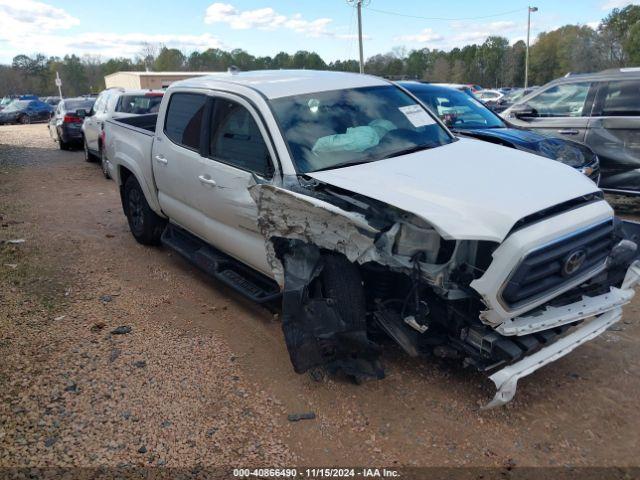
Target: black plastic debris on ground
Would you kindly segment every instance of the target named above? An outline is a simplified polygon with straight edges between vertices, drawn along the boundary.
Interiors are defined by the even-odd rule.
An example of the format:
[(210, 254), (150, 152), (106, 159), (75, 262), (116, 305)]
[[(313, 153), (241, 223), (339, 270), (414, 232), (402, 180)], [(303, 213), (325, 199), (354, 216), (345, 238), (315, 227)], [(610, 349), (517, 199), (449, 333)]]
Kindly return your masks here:
[(116, 335), (127, 334), (131, 332), (132, 328), (129, 326), (120, 326), (111, 331), (111, 334)]
[(288, 420), (292, 422), (296, 422), (302, 420), (312, 420), (316, 418), (316, 416), (314, 412), (308, 412), (304, 413), (299, 413), (289, 414), (288, 416)]

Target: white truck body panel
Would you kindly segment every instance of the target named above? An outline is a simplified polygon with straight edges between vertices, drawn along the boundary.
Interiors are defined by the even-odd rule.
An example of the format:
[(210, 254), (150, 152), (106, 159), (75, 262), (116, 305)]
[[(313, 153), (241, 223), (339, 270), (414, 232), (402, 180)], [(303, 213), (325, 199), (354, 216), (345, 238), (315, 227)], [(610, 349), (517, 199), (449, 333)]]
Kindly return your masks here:
[(462, 138), (454, 143), (400, 157), (359, 165), (309, 174), (312, 178), (382, 201), (419, 216), (434, 226), (444, 238), (502, 241), (516, 222), (526, 216), (557, 204), (597, 191), (596, 184), (570, 167), (521, 151), (499, 147), (483, 141)]

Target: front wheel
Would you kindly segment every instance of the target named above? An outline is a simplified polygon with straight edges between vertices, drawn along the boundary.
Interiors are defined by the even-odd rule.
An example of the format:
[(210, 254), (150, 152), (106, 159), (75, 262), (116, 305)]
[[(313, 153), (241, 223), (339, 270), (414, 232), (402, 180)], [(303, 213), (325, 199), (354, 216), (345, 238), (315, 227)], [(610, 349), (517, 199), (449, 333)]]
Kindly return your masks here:
[(158, 245), (163, 231), (166, 225), (166, 220), (158, 215), (151, 209), (137, 180), (132, 174), (125, 182), (123, 200), (126, 214), (131, 232), (136, 240), (143, 245)]
[(22, 115), (19, 119), (19, 123), (24, 124), (30, 124), (31, 122), (31, 118), (28, 116), (30, 115)]

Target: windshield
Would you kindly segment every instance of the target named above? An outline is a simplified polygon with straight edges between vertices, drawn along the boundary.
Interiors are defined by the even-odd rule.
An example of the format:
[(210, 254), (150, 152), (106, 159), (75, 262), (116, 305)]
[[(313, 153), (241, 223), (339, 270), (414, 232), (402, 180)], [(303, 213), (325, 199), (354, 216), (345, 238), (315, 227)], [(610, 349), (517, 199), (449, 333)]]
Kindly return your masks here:
[(142, 114), (157, 113), (162, 99), (162, 94), (153, 94), (151, 95), (125, 95), (121, 96), (118, 107), (116, 109), (117, 112), (136, 114)]
[(471, 96), (459, 91), (451, 89), (430, 90), (425, 88), (412, 88), (408, 85), (404, 85), (415, 95), (449, 127), (461, 130), (468, 129), (491, 128), (501, 128), (505, 126), (501, 119), (490, 111), (477, 100)]
[(504, 98), (507, 102), (514, 103), (518, 101), (526, 95), (527, 95), (536, 89), (532, 88), (528, 88), (526, 89), (520, 89), (510, 92), (506, 95), (505, 96)]
[(80, 100), (64, 100), (64, 107), (65, 111), (75, 111), (79, 109), (85, 109), (88, 113), (91, 109), (95, 101), (94, 99), (84, 99)]
[(31, 101), (24, 101), (16, 100), (12, 102), (2, 111), (7, 112), (8, 112), (26, 109), (30, 102)]
[(330, 169), (353, 164), (375, 161), (449, 143), (454, 140), (429, 114), (408, 95), (397, 87), (389, 85), (313, 93), (271, 100), (272, 106), (298, 171), (305, 172)]
[(0, 100), (0, 106), (5, 106), (9, 104), (14, 100), (13, 98), (5, 97)]

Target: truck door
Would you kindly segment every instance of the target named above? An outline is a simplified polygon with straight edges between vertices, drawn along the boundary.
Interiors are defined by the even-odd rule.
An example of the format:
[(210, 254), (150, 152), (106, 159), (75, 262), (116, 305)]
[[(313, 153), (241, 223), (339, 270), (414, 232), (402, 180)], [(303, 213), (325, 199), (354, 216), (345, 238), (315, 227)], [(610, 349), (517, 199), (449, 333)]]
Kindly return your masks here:
[(268, 139), (267, 131), (253, 107), (241, 98), (221, 93), (213, 98), (207, 138), (197, 176), (198, 184), (198, 207), (206, 218), (204, 237), (220, 249), (268, 275), (272, 273), (266, 258), (265, 241), (258, 228), (256, 205), (247, 188), (255, 184), (255, 176), (267, 181), (274, 175), (274, 151)]
[(640, 193), (640, 80), (621, 80), (602, 83), (597, 95), (585, 142), (594, 150), (599, 157), (602, 175), (600, 184), (602, 188), (627, 192)]
[(202, 186), (198, 180), (202, 158), (200, 154), (203, 123), (208, 98), (204, 93), (176, 92), (171, 95), (164, 117), (164, 125), (158, 125), (152, 151), (153, 172), (158, 190), (158, 199), (162, 209), (171, 220), (195, 234), (201, 237), (203, 217), (198, 208), (198, 193)]

